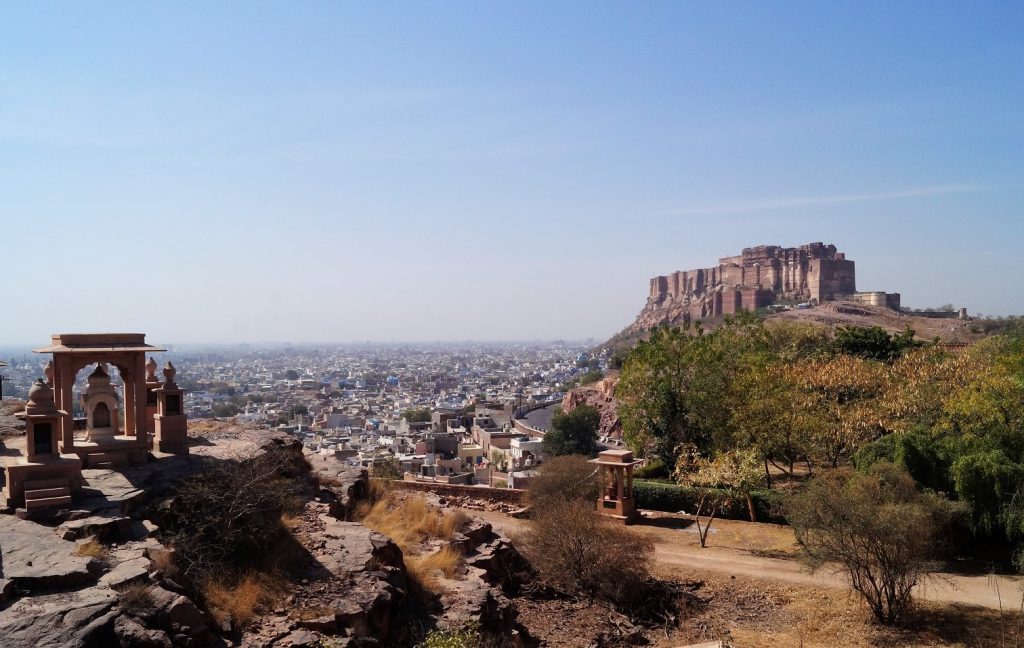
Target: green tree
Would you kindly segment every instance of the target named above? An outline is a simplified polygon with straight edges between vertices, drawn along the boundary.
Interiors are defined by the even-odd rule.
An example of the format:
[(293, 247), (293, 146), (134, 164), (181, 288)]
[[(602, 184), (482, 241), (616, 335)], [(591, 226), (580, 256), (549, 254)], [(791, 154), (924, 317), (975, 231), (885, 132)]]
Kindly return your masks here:
[(432, 414), (430, 408), (412, 408), (404, 411), (401, 416), (410, 423), (428, 422), (432, 420)]
[(580, 405), (568, 413), (558, 410), (552, 418), (550, 430), (544, 435), (543, 446), (545, 453), (550, 456), (571, 455), (593, 456), (596, 452), (598, 431), (600, 423), (600, 413), (593, 407), (586, 405)]
[(226, 403), (221, 403), (214, 405), (213, 410), (214, 416), (218, 418), (227, 418), (235, 416), (240, 412), (240, 408), (234, 403), (228, 402)]
[(288, 369), (285, 374), (286, 379), (294, 381), (299, 379), (299, 374), (296, 370)]
[(889, 362), (896, 360), (909, 350), (920, 345), (914, 338), (915, 332), (908, 326), (901, 334), (891, 335), (879, 326), (864, 327), (860, 326), (839, 326), (835, 332), (834, 345), (836, 352), (859, 357), (870, 360)]

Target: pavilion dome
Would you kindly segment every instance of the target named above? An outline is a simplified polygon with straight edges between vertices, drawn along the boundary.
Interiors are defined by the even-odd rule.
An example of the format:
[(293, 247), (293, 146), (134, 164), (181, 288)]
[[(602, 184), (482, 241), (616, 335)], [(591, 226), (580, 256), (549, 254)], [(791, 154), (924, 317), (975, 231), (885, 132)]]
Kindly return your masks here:
[(88, 386), (83, 394), (83, 399), (87, 399), (91, 396), (102, 394), (106, 394), (116, 396), (116, 391), (111, 382), (111, 378), (105, 367), (104, 363), (99, 363), (94, 371), (88, 376), (87, 381)]

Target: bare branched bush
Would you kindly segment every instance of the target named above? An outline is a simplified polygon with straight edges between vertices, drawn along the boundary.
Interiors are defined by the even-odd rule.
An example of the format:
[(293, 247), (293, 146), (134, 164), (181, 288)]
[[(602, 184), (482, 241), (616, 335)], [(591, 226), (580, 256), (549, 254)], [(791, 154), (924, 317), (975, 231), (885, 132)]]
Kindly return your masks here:
[(840, 470), (816, 477), (804, 491), (792, 499), (788, 508), (788, 517), (807, 556), (815, 567), (828, 562), (838, 563), (850, 579), (853, 589), (862, 595), (876, 620), (881, 623), (892, 624), (900, 620), (912, 605), (912, 590), (927, 573), (930, 558), (934, 554), (937, 532), (942, 511), (935, 497), (918, 491), (915, 482), (906, 472), (890, 463), (878, 463), (869, 474)]
[(537, 476), (531, 480), (529, 488), (530, 503), (536, 508), (542, 508), (549, 503), (559, 503), (568, 500), (580, 500), (592, 503), (597, 500), (599, 488), (597, 473), (594, 465), (589, 463), (586, 457), (579, 455), (567, 455), (552, 458), (542, 465)]
[(282, 515), (298, 512), (302, 506), (301, 492), (306, 487), (303, 478), (308, 468), (303, 458), (286, 449), (275, 449), (257, 457), (239, 461), (215, 463), (183, 481), (163, 524), (163, 540), (177, 550), (176, 560), (182, 572), (188, 577), (201, 580), (204, 574), (245, 571), (264, 566), (276, 553), (276, 544), (289, 533), (282, 522)]
[(570, 594), (608, 601), (617, 605), (627, 604), (643, 590), (650, 577), (649, 569), (653, 556), (653, 544), (647, 537), (607, 519), (596, 512), (592, 504), (578, 500), (564, 500), (560, 502), (549, 502), (537, 511), (531, 528), (518, 540), (522, 550), (545, 584)]

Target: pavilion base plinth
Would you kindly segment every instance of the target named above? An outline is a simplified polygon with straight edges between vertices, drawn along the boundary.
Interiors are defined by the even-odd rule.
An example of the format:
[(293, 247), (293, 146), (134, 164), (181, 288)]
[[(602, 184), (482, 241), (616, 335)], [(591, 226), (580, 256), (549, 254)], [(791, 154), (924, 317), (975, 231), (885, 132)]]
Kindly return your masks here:
[(635, 523), (641, 519), (640, 513), (635, 509), (632, 498), (625, 498), (621, 500), (613, 499), (603, 498), (598, 501), (598, 512), (610, 519), (627, 525)]
[(77, 440), (69, 452), (73, 453), (81, 459), (83, 468), (89, 469), (100, 468), (117, 468), (129, 465), (134, 465), (147, 463), (149, 459), (149, 443), (147, 438), (140, 440), (130, 436), (116, 436), (101, 443)]
[(76, 454), (62, 454), (33, 461), (29, 461), (22, 457), (8, 463), (4, 466), (6, 485), (0, 497), (0, 501), (7, 507), (32, 509), (69, 505), (74, 494), (81, 490), (82, 482), (82, 462)]
[(185, 455), (189, 454), (189, 448), (187, 432), (187, 421), (184, 415), (173, 415), (155, 414), (154, 423), (155, 430), (153, 442), (154, 449), (162, 453)]

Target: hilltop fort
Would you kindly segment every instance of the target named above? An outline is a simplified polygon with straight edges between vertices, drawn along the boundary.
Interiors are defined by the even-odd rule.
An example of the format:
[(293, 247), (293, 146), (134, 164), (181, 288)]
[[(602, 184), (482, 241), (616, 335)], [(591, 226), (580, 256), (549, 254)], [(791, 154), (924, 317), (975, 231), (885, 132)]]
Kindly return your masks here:
[(739, 255), (720, 258), (716, 266), (682, 271), (651, 278), (648, 302), (630, 329), (640, 331), (665, 322), (673, 323), (733, 314), (743, 310), (754, 311), (777, 304), (814, 305), (832, 301), (848, 301), (900, 310), (900, 297), (898, 293), (874, 292), (858, 292), (856, 286), (855, 263), (833, 245), (816, 242), (794, 247), (763, 245), (743, 249)]

